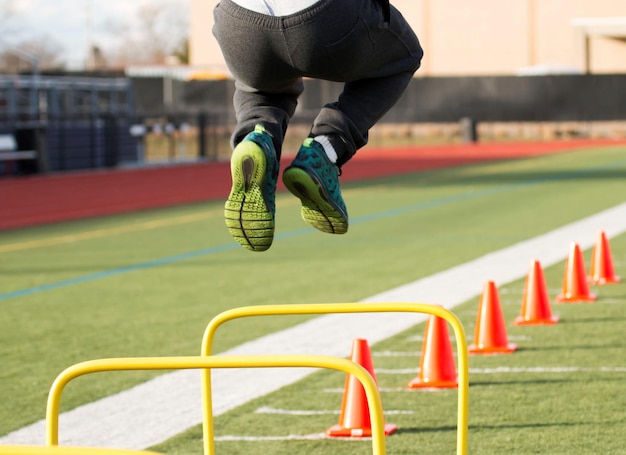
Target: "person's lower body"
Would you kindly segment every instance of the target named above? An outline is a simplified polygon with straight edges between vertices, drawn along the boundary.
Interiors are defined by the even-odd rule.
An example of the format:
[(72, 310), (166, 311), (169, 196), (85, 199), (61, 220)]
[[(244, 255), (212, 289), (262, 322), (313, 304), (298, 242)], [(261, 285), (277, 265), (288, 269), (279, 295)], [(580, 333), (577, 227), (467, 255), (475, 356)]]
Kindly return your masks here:
[[(348, 228), (348, 216), (340, 190), (338, 177), (341, 168), (367, 142), (369, 129), (400, 99), (420, 62), (422, 51), (417, 38), (400, 13), (392, 7), (389, 21), (385, 20), (384, 10), (378, 0), (361, 0), (350, 2), (338, 0), (322, 0), (300, 13), (283, 17), (264, 16), (244, 9), (229, 0), (223, 0), (215, 9), (214, 33), (236, 82), (234, 101), (237, 123), (232, 139), (234, 169), (242, 168), (242, 159), (237, 148), (257, 125), (262, 125), (272, 138), (276, 160), (280, 160), (283, 139), (303, 88), (302, 77), (344, 82), (343, 91), (337, 100), (325, 105), (314, 120), (309, 137), (304, 141), (291, 165), (284, 171), (283, 180), (288, 189), (302, 201), (302, 218), (319, 231), (333, 233), (345, 233)], [(233, 173), (233, 189), (238, 176)]]

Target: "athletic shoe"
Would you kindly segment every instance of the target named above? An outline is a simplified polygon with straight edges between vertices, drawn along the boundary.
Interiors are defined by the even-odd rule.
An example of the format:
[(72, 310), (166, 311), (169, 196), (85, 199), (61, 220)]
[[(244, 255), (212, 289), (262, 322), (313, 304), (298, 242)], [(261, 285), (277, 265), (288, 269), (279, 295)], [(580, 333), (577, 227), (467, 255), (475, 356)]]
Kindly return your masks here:
[(340, 191), (339, 182), (339, 168), (329, 159), (322, 146), (312, 138), (306, 138), (299, 150), (293, 162), (283, 173), (283, 181), (290, 192), (300, 199), (302, 203), (301, 213), (303, 220), (313, 227), (323, 232), (335, 234), (345, 234), (348, 229), (348, 216), (345, 204)]
[(254, 131), (248, 134), (234, 149), (231, 159), (232, 188), (225, 205), (225, 222), (233, 238), (245, 248), (252, 251), (265, 251), (271, 246), (274, 234), (275, 218), (275, 191), (279, 169), (279, 165), (271, 136), (267, 133), (262, 125), (257, 125)]

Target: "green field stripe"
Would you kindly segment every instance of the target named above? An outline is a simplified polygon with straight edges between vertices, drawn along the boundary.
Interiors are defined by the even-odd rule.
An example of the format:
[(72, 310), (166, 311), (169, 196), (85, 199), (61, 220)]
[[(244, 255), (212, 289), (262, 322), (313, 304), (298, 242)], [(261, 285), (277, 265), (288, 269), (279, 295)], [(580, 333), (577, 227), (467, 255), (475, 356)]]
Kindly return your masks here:
[[(456, 203), (511, 191), (544, 183), (587, 176), (607, 169), (611, 169), (625, 165), (626, 160), (622, 159), (599, 166), (571, 172), (566, 175), (558, 174), (552, 174), (511, 184), (505, 184), (490, 188), (465, 192), (446, 197), (433, 199), (416, 204), (356, 217), (350, 221), (353, 225), (360, 224), (443, 206)], [(145, 270), (200, 257), (240, 249), (238, 244), (226, 244), (145, 262), (113, 269), (34, 287), (0, 294), (0, 301), (27, 296), (116, 276), (131, 272)], [(275, 235), (277, 240), (289, 239), (317, 232), (313, 229), (305, 228)]]
[(495, 187), (461, 193), (446, 197), (422, 202), (417, 204), (359, 217), (350, 220), (352, 224), (357, 224), (379, 219), (387, 218), (432, 208), (440, 207), (445, 205), (497, 194), (522, 188), (526, 188), (540, 184), (584, 177), (590, 175), (603, 171), (626, 165), (626, 158), (602, 165), (577, 171), (573, 171), (565, 175), (561, 174), (552, 174), (536, 178), (525, 180), (517, 183), (500, 185)]

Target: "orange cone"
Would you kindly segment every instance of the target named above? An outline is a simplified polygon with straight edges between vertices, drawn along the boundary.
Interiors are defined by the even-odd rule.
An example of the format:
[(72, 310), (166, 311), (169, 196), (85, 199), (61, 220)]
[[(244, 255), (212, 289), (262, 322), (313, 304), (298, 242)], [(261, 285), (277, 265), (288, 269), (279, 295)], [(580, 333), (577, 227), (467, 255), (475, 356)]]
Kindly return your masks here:
[(508, 339), (505, 322), (503, 316), (497, 287), (493, 281), (487, 281), (484, 285), (480, 300), (474, 339), (473, 344), (469, 346), (469, 354), (507, 354), (511, 353), (517, 349), (517, 345), (508, 343)]
[(592, 260), (590, 268), (590, 275), (588, 279), (589, 282), (596, 285), (613, 284), (620, 282), (620, 277), (615, 275), (612, 256), (609, 243), (605, 232), (601, 230), (598, 233), (592, 256)]
[(420, 364), (418, 376), (407, 384), (409, 388), (426, 388), (431, 389), (450, 388), (454, 388), (458, 387), (457, 376), (451, 344), (446, 320), (431, 314), (426, 326), (422, 347)]
[[(365, 390), (357, 378), (349, 374), (346, 379), (339, 423), (326, 430), (326, 434), (331, 437), (371, 437), (372, 433), (370, 415)], [(376, 383), (376, 378), (370, 350), (366, 340), (362, 339), (354, 339), (352, 347), (351, 360), (365, 368), (371, 375)], [(385, 436), (393, 433), (398, 427), (392, 424), (384, 424), (384, 430)]]
[(555, 299), (557, 303), (595, 302), (597, 295), (590, 293), (589, 289), (582, 252), (578, 244), (573, 242), (570, 246), (570, 253), (566, 264), (562, 288), (562, 292)]
[(544, 274), (541, 266), (538, 260), (531, 261), (529, 274), (526, 279), (522, 305), (521, 315), (514, 320), (514, 325), (518, 326), (525, 325), (553, 325), (557, 323), (560, 318), (552, 315)]

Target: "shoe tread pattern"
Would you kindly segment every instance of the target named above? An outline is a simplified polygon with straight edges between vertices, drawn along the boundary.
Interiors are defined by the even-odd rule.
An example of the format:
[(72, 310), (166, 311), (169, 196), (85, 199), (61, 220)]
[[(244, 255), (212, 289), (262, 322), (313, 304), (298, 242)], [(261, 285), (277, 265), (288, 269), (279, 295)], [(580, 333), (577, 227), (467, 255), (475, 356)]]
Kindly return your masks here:
[(346, 208), (339, 188), (338, 173), (337, 167), (329, 160), (319, 144), (310, 141), (302, 146), (292, 164), (283, 174), (283, 181), (290, 192), (300, 199), (302, 204), (301, 213), (303, 220), (316, 229), (326, 233), (337, 234), (345, 234), (348, 229), (348, 217)]
[(244, 139), (234, 150), (231, 159), (232, 188), (225, 205), (225, 223), (232, 237), (245, 248), (252, 251), (265, 251), (272, 245), (275, 226), (275, 190), (278, 171), (273, 146), (266, 142), (271, 140), (268, 135), (253, 132)]

